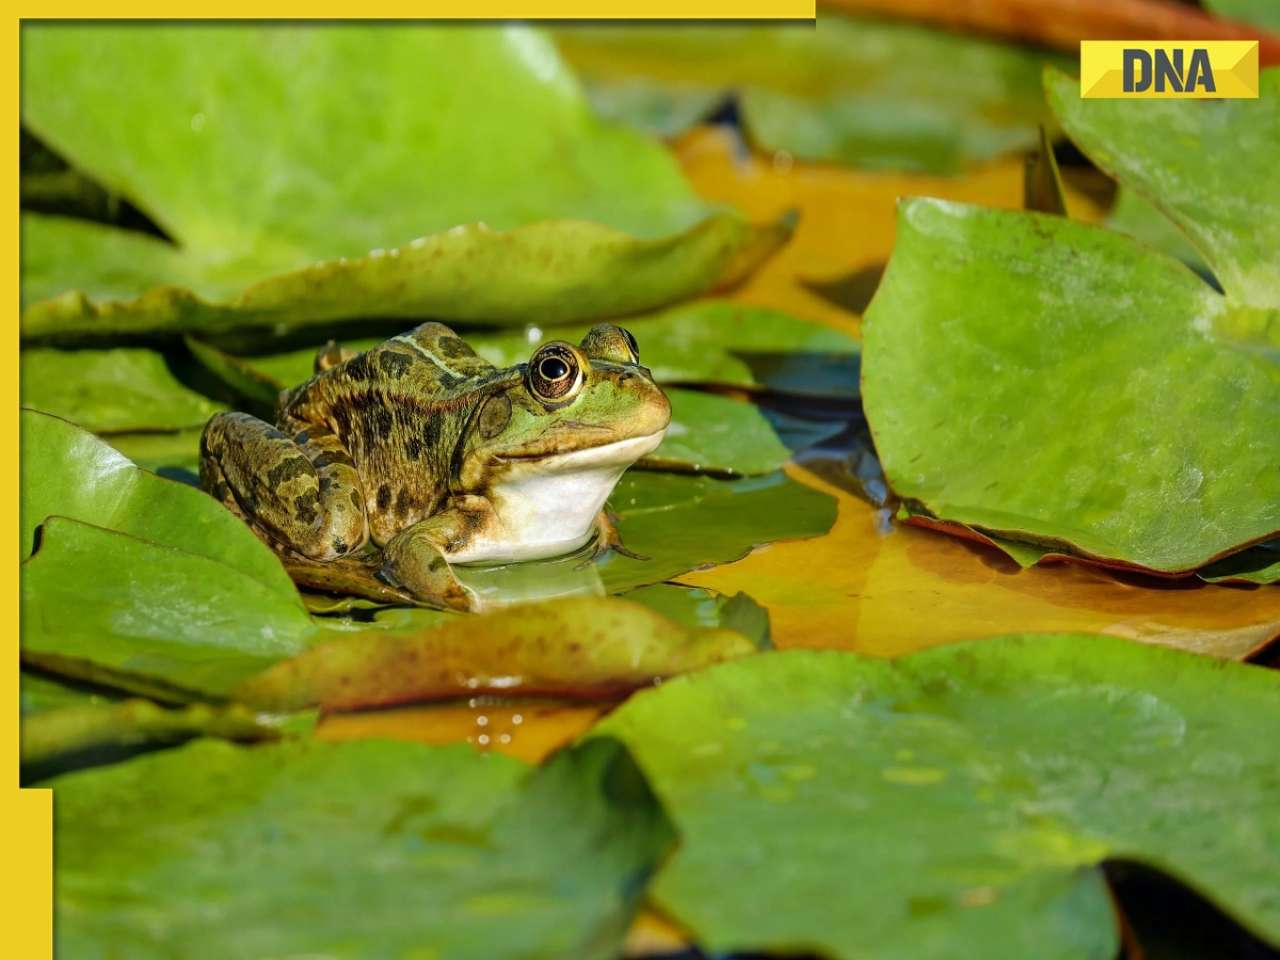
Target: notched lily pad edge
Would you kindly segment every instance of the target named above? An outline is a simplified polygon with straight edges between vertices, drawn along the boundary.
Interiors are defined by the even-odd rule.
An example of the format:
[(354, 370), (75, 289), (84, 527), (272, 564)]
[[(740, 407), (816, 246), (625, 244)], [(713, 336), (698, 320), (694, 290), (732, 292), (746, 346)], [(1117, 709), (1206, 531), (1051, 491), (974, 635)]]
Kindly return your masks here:
[(1084, 566), (1139, 574), (1174, 581), (1198, 577), (1205, 582), (1256, 586), (1275, 581), (1262, 581), (1242, 576), (1202, 577), (1210, 566), (1235, 557), (1261, 544), (1276, 540), (1280, 535), (1280, 529), (1216, 555), (1196, 567), (1173, 571), (1160, 570), (1120, 560), (1094, 555), (1061, 541), (1034, 538), (1021, 531), (991, 530), (937, 517), (917, 501), (903, 501), (897, 515), (898, 521), (922, 528), (944, 533), (998, 549), (1024, 569), (1043, 563), (1074, 563)]

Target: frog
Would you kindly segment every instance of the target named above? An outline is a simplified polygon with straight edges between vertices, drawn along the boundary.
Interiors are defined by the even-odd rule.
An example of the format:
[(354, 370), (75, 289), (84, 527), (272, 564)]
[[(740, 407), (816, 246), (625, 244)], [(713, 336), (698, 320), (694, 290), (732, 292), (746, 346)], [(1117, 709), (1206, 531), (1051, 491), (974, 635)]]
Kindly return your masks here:
[(464, 611), (476, 609), (475, 596), (459, 581), (454, 565), (507, 563), (566, 555), (595, 543), (597, 551), (622, 547), (605, 505), (624, 471), (660, 445), (672, 418), (669, 399), (640, 360), (638, 343), (628, 330), (610, 323), (597, 324), (575, 345), (563, 339), (542, 343), (525, 362), (501, 369), (482, 358), (448, 326), (432, 320), (360, 354), (330, 343), (317, 354), (310, 380), (280, 392), (273, 424), (244, 412), (221, 412), (209, 419), (201, 435), (199, 469), (202, 488), (236, 514), (281, 557), (319, 566), (370, 554), (378, 580), (428, 606)]

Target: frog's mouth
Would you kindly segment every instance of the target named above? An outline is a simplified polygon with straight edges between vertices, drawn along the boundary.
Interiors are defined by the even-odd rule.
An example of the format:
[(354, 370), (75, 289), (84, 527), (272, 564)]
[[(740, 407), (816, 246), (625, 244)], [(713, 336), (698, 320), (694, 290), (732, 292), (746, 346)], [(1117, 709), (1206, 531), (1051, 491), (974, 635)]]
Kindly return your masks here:
[(494, 459), (501, 464), (537, 464), (540, 472), (572, 472), (602, 468), (613, 466), (625, 468), (658, 447), (667, 431), (665, 427), (653, 433), (584, 447), (580, 446), (561, 452), (500, 456)]

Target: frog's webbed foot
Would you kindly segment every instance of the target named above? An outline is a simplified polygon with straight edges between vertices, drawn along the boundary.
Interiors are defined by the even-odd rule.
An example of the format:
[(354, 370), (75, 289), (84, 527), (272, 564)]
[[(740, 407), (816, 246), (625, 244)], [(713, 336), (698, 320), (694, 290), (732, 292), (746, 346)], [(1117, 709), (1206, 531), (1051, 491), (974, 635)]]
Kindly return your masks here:
[(610, 550), (628, 558), (640, 561), (648, 561), (650, 557), (633, 552), (625, 546), (617, 529), (612, 516), (607, 509), (602, 509), (596, 519), (596, 540), (593, 558), (597, 558)]
[(471, 612), (478, 605), (474, 593), (460, 583), (445, 557), (441, 544), (442, 535), (447, 538), (446, 523), (439, 517), (432, 517), (398, 533), (384, 548), (378, 578), (393, 587), (408, 593), (418, 601), (445, 609)]

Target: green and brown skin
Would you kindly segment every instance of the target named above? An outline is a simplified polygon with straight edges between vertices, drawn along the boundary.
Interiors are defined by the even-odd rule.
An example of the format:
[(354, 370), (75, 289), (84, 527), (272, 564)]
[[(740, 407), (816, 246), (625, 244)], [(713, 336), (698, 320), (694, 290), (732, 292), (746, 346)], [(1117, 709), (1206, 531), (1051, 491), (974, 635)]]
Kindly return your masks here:
[(670, 419), (669, 402), (640, 362), (634, 338), (619, 327), (601, 323), (577, 347), (559, 340), (539, 347), (528, 362), (508, 369), (494, 368), (445, 325), (430, 322), (354, 357), (332, 345), (317, 356), (315, 377), (281, 395), (275, 426), (241, 412), (212, 417), (202, 434), (200, 474), (203, 487), (241, 517), (282, 556), (322, 565), (381, 547), (379, 578), (423, 602), (467, 610), (472, 600), (449, 566), (489, 555), (537, 556), (557, 522), (544, 511), (522, 510), (519, 498), (532, 476), (541, 503), (564, 489), (565, 542), (595, 534), (611, 543), (612, 529), (603, 513), (585, 519), (572, 517), (584, 474), (590, 486), (598, 475), (576, 465), (607, 459), (604, 474), (610, 489), (619, 472), (658, 442)]

